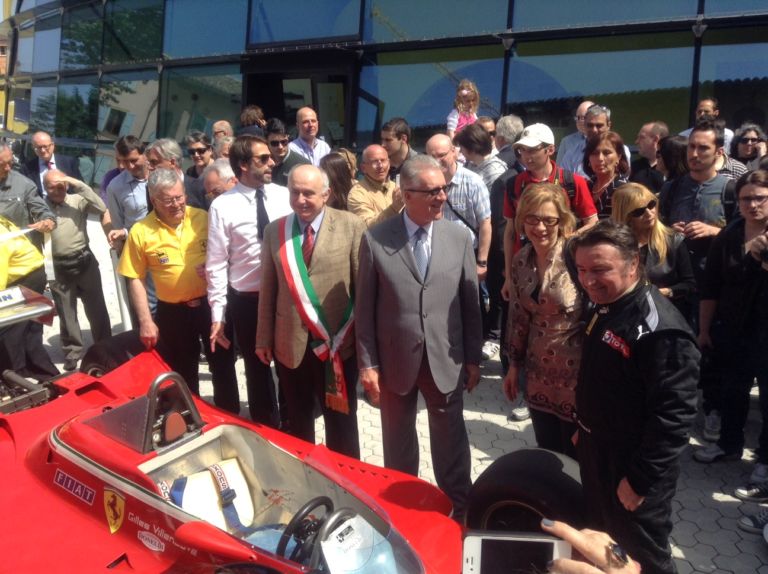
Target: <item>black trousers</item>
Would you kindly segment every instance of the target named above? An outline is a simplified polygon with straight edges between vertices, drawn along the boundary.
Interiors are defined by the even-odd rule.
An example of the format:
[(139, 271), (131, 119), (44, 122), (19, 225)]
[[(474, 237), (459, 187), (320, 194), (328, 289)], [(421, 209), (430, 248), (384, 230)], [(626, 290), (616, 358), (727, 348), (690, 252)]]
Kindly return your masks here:
[(550, 450), (564, 454), (572, 458), (577, 459), (577, 454), (572, 439), (578, 428), (574, 422), (565, 421), (551, 413), (540, 411), (531, 406), (530, 412), (534, 433), (538, 447)]
[(385, 385), (381, 385), (381, 412), (384, 466), (417, 476), (419, 469), (419, 448), (416, 421), (418, 392), (422, 394), (426, 403), (433, 468), (437, 484), (453, 502), (455, 516), (460, 517), (464, 514), (471, 482), (471, 461), (469, 443), (463, 413), (463, 385), (459, 385), (454, 391), (445, 394), (436, 386), (429, 367), (426, 350), (424, 350), (421, 366), (414, 387), (403, 396), (388, 390)]
[(344, 370), (349, 409), (349, 415), (330, 409), (325, 403), (325, 389), (326, 363), (319, 360), (308, 345), (302, 361), (297, 368), (291, 370), (276, 360), (276, 368), (285, 398), (290, 425), (289, 434), (315, 444), (315, 434), (314, 405), (316, 398), (321, 409), (325, 424), (326, 446), (332, 450), (354, 458), (360, 459), (359, 436), (357, 418), (357, 400), (356, 391), (358, 375), (356, 355), (344, 361)]
[[(53, 363), (43, 345), (43, 324), (31, 320), (22, 322), (0, 330), (0, 369), (12, 369), (22, 376), (34, 378), (43, 381), (60, 373)], [(46, 276), (42, 266), (7, 286), (24, 286), (42, 295), (46, 284)]]
[(768, 463), (768, 353), (768, 333), (763, 326), (761, 332), (756, 330), (750, 333), (728, 333), (722, 340), (722, 345), (715, 350), (723, 360), (721, 406), (722, 422), (721, 433), (718, 444), (726, 453), (741, 452), (745, 445), (744, 428), (748, 417), (751, 387), (754, 379), (757, 378), (759, 393), (759, 404), (762, 421), (761, 431), (759, 436), (758, 463)]
[(255, 345), (258, 315), (258, 293), (241, 293), (229, 287), (227, 297), (227, 306), (232, 319), (236, 339), (243, 355), (245, 370), (249, 413), (252, 420), (274, 428), (278, 428), (279, 422), (275, 392), (275, 388), (270, 367), (261, 362), (255, 353)]
[(608, 532), (627, 552), (632, 558), (642, 564), (643, 574), (673, 574), (677, 572), (668, 540), (672, 529), (672, 503), (680, 470), (679, 462), (672, 463), (666, 475), (652, 488), (641, 505), (633, 512), (627, 511), (622, 505), (616, 493), (619, 482), (625, 476), (629, 461), (633, 453), (631, 449), (622, 449), (613, 445), (598, 444), (588, 432), (580, 431), (577, 447), (589, 527)]
[(191, 307), (186, 304), (174, 304), (157, 301), (156, 321), (159, 331), (158, 351), (172, 369), (182, 375), (193, 393), (199, 394), (199, 357), (201, 342), (211, 371), (214, 391), (214, 403), (221, 408), (237, 414), (240, 410), (235, 364), (234, 350), (217, 346), (215, 352), (211, 353), (209, 341), (211, 324), (211, 312), (206, 297), (197, 300), (199, 305)]

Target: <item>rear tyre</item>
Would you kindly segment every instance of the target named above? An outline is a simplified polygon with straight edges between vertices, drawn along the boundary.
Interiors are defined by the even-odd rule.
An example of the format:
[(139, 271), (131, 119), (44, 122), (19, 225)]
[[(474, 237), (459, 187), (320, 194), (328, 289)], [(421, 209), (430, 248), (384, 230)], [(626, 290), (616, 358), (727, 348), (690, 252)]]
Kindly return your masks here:
[(584, 504), (578, 464), (570, 457), (542, 449), (523, 449), (503, 456), (486, 469), (474, 483), (470, 492), (465, 520), (468, 528), (488, 530), (530, 532), (541, 532), (540, 523), (543, 517), (567, 522), (576, 528), (583, 528), (585, 521)]
[(79, 371), (98, 378), (110, 372), (145, 350), (136, 331), (127, 331), (95, 344), (88, 349), (82, 359)]

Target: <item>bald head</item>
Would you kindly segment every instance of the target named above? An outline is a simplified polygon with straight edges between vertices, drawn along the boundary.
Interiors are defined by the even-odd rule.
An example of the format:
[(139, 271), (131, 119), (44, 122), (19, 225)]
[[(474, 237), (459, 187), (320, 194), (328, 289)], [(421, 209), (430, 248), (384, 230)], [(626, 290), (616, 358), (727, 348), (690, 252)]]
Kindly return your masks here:
[(56, 204), (59, 204), (63, 202), (66, 196), (69, 186), (66, 174), (56, 169), (48, 170), (43, 179), (43, 184), (50, 201)]
[(315, 166), (302, 164), (296, 166), (289, 172), (288, 179), (289, 199), (290, 205), (297, 217), (306, 223), (310, 223), (322, 212), (329, 197), (329, 183), (327, 175), (322, 170)]
[(376, 182), (383, 183), (387, 180), (390, 166), (390, 162), (388, 154), (385, 148), (377, 144), (373, 144), (365, 148), (362, 157), (361, 170), (367, 177)]
[(445, 134), (436, 134), (429, 139), (426, 144), (426, 153), (439, 162), (442, 171), (447, 182), (451, 181), (458, 167), (457, 162), (457, 153), (450, 137)]
[(317, 136), (319, 128), (319, 124), (316, 112), (311, 107), (304, 107), (297, 110), (296, 123), (300, 138), (310, 144), (313, 144)]
[(585, 99), (578, 107), (576, 111), (576, 124), (577, 130), (583, 134), (586, 134), (585, 121), (585, 116), (587, 111), (590, 107), (594, 105), (594, 102), (586, 100)]
[(50, 161), (54, 153), (55, 145), (50, 135), (42, 130), (37, 132), (32, 135), (32, 143), (35, 154), (44, 162)]

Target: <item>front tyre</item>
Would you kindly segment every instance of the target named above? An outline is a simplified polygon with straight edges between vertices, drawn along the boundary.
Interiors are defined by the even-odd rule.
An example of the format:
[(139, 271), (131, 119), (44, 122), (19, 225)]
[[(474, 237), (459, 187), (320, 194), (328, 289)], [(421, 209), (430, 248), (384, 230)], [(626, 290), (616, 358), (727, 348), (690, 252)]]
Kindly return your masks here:
[(468, 528), (485, 530), (531, 532), (541, 532), (540, 521), (545, 518), (564, 521), (577, 528), (583, 528), (585, 524), (584, 504), (578, 464), (570, 457), (543, 449), (523, 449), (505, 455), (497, 460), (480, 475), (471, 488), (465, 520)]

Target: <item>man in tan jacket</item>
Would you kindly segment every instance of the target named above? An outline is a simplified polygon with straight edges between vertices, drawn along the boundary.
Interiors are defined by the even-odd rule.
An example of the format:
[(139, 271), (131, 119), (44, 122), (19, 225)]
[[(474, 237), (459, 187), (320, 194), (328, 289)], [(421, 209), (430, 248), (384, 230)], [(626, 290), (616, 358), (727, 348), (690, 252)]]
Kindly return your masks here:
[(347, 198), (348, 210), (362, 219), (368, 228), (399, 213), (403, 207), (402, 194), (397, 184), (389, 179), (390, 161), (386, 150), (382, 146), (373, 144), (364, 149), (362, 158), (361, 169), (365, 177), (352, 187)]
[(324, 416), (327, 447), (358, 459), (360, 455), (356, 410), (357, 366), (355, 352), (353, 297), (358, 265), (358, 250), (365, 226), (356, 216), (325, 206), (329, 196), (328, 177), (317, 167), (302, 164), (291, 171), (288, 181), (290, 203), (294, 213), (270, 223), (265, 230), (262, 255), (262, 279), (259, 302), (259, 318), (256, 340), (256, 354), (267, 365), (274, 358), (287, 403), (291, 434), (312, 443), (315, 439), (313, 409), (314, 397), (318, 399)]

